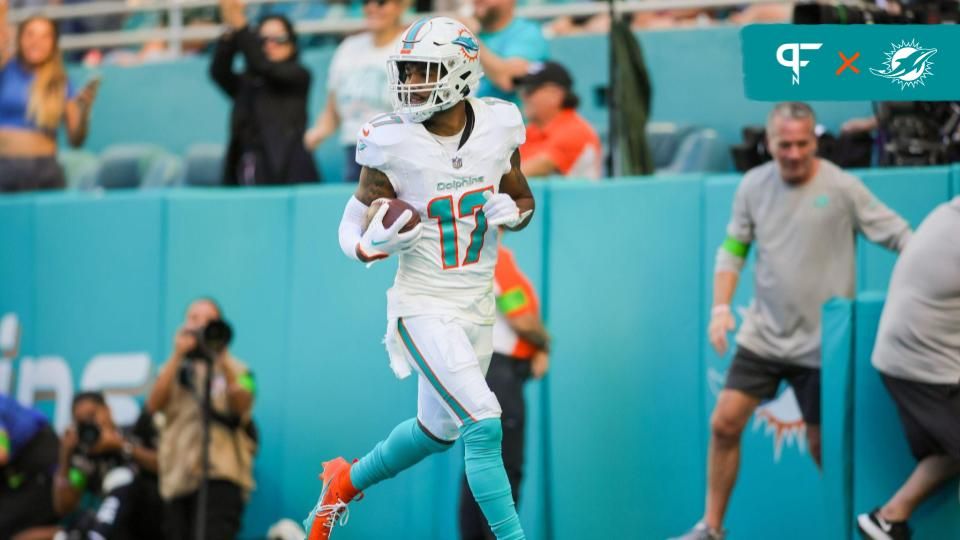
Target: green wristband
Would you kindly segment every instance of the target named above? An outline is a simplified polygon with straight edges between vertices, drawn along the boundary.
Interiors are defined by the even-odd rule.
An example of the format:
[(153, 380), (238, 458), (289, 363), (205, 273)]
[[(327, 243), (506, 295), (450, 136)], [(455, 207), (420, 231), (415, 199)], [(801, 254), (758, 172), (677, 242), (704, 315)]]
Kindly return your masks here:
[(722, 248), (729, 253), (740, 258), (746, 258), (751, 244), (742, 242), (732, 237), (729, 236), (723, 241)]
[(79, 491), (83, 491), (85, 488), (87, 483), (87, 479), (85, 474), (79, 470), (75, 468), (71, 468), (68, 473), (68, 478), (70, 485)]

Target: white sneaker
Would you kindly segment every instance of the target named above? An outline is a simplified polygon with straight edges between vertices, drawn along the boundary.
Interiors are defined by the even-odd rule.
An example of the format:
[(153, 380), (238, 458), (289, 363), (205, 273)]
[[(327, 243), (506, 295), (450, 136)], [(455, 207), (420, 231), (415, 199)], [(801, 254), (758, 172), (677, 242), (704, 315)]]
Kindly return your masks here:
[(699, 522), (689, 531), (681, 536), (669, 539), (670, 540), (723, 540), (725, 536), (725, 531), (718, 531), (711, 529), (703, 522)]

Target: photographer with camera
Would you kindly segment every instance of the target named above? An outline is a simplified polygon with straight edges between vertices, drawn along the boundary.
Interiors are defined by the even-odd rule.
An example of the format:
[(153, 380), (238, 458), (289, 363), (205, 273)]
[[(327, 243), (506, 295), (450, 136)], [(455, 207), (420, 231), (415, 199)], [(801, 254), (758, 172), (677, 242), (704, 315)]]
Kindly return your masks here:
[[(155, 473), (157, 468), (156, 451), (150, 444), (152, 427), (148, 416), (143, 416), (128, 436), (114, 425), (110, 410), (102, 394), (95, 392), (84, 392), (75, 396), (72, 405), (72, 422), (64, 434), (60, 448), (59, 465), (54, 480), (53, 507), (60, 516), (72, 514), (64, 531), (56, 538), (102, 538), (107, 540), (152, 539), (158, 536), (147, 526), (160, 512), (162, 507), (157, 503)], [(77, 513), (85, 494), (93, 495), (98, 501), (96, 507)]]
[[(211, 298), (200, 298), (189, 305), (183, 324), (174, 337), (174, 350), (159, 374), (148, 401), (148, 409), (164, 415), (159, 440), (160, 493), (166, 504), (164, 518), (167, 538), (180, 540), (202, 536), (204, 540), (233, 539), (239, 531), (246, 499), (253, 488), (252, 463), (256, 445), (256, 435), (250, 420), (255, 388), (252, 374), (247, 367), (231, 355), (228, 349), (232, 331), (223, 320), (220, 308)], [(208, 421), (207, 444), (204, 449), (205, 425)], [(209, 409), (203, 407), (208, 389)], [(205, 494), (207, 504), (200, 504)]]

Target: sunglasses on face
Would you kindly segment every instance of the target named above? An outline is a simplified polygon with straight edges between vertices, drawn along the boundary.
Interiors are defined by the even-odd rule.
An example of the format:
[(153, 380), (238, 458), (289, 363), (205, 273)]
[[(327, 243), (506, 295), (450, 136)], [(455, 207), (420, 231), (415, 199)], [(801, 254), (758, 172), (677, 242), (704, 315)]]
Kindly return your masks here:
[(366, 6), (371, 3), (375, 3), (377, 6), (382, 7), (386, 5), (390, 0), (362, 0), (363, 6)]
[(286, 45), (291, 43), (291, 40), (289, 36), (259, 36), (260, 42), (265, 44), (270, 43), (277, 45)]

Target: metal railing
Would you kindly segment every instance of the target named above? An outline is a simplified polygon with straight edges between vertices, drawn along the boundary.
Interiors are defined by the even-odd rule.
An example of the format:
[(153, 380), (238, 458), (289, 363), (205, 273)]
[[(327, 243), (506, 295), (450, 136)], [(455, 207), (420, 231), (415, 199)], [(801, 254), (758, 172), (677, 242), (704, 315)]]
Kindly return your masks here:
[[(165, 41), (176, 54), (181, 53), (183, 41), (216, 39), (224, 29), (216, 26), (190, 27), (184, 26), (184, 11), (192, 8), (215, 7), (219, 5), (218, 0), (173, 0), (129, 1), (102, 1), (46, 7), (38, 10), (29, 8), (12, 10), (10, 14), (11, 22), (16, 22), (30, 15), (40, 13), (53, 19), (66, 19), (165, 11), (169, 22), (167, 27), (65, 35), (61, 41), (61, 47), (66, 50), (115, 47), (137, 45), (154, 41)], [(617, 0), (614, 7), (618, 13), (630, 13), (671, 9), (700, 8), (717, 8), (766, 3), (795, 3), (790, 0)], [(543, 4), (518, 6), (517, 15), (527, 18), (541, 20), (564, 16), (588, 16), (609, 12), (607, 2), (577, 2), (558, 4)], [(303, 35), (342, 35), (356, 32), (365, 28), (362, 18), (339, 15), (296, 21), (297, 32)], [(246, 5), (293, 3), (293, 0), (246, 0)], [(410, 14), (411, 19), (432, 14)], [(863, 3), (861, 0), (847, 3)]]

